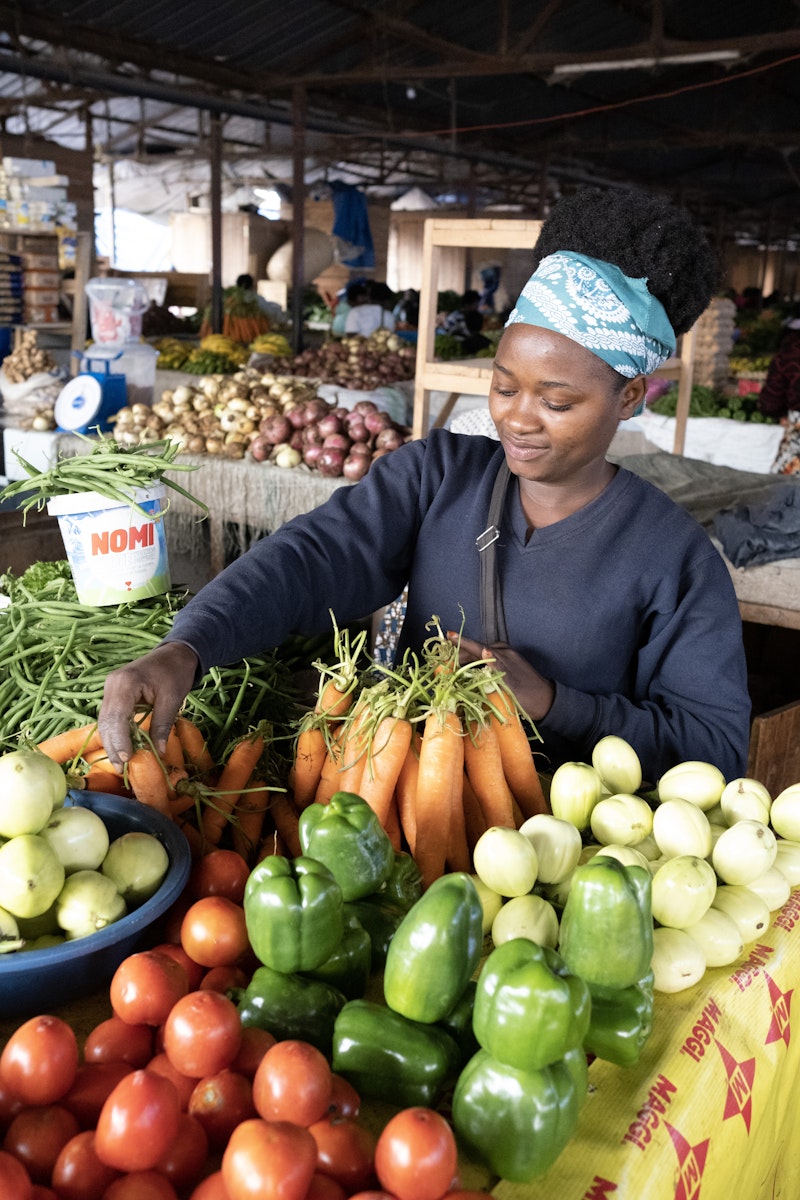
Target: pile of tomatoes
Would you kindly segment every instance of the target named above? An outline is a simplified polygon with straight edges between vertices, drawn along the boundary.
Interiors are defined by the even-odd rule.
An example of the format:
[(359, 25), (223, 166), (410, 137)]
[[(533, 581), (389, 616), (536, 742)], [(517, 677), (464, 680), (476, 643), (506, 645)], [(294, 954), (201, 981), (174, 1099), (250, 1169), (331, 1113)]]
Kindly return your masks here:
[(266, 1030), (241, 1026), (237, 1008), (225, 991), (246, 981), (254, 965), (241, 906), (249, 868), (236, 852), (218, 849), (197, 864), (172, 929), (176, 938), (131, 955), (118, 966), (108, 989), (112, 1015), (90, 1030), (81, 1048), (72, 1027), (58, 1016), (40, 1015), (23, 1022), (11, 1035), (0, 1055), (0, 1196), (23, 1200), (456, 1200), (479, 1200), (485, 1193), (459, 1190), (456, 1143), (451, 1126), (442, 1114), (420, 1107), (400, 1110), (378, 1132), (362, 1118), (359, 1095), (314, 1046), (299, 1040), (278, 1041)]

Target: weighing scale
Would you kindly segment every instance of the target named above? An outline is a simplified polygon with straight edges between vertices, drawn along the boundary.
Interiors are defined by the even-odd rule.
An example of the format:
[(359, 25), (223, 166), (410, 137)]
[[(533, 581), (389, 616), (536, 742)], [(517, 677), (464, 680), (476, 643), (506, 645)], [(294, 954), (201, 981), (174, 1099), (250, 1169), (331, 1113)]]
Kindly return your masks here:
[(91, 355), (75, 351), (75, 356), (91, 367), (93, 361), (103, 363), (104, 370), (83, 371), (71, 379), (60, 392), (54, 407), (54, 415), (59, 431), (84, 434), (91, 429), (102, 433), (110, 431), (110, 418), (127, 404), (127, 382), (124, 374), (111, 372), (111, 362), (122, 356), (122, 350), (111, 359), (104, 357), (93, 360)]

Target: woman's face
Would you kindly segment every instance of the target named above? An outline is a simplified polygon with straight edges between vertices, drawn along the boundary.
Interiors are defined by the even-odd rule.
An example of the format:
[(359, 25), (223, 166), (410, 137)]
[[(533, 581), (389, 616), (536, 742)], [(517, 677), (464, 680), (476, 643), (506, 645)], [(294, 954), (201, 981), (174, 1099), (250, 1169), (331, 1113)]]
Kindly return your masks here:
[(488, 406), (512, 473), (522, 479), (551, 484), (564, 484), (586, 478), (604, 459), (619, 422), (631, 416), (645, 395), (646, 381), (642, 375), (620, 387), (620, 377), (598, 357), (562, 334), (520, 323), (508, 327), (501, 338), (494, 363)]

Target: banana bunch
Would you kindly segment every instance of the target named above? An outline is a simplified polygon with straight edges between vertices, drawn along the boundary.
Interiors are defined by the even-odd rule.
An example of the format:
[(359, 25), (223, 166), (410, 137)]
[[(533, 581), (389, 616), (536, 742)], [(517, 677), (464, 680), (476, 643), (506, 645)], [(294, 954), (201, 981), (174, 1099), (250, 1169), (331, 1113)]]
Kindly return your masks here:
[(155, 342), (154, 346), (158, 353), (158, 368), (165, 370), (180, 370), (188, 357), (191, 348), (186, 343), (170, 337), (164, 337)]
[(260, 335), (250, 343), (249, 349), (255, 353), (272, 355), (278, 357), (288, 357), (292, 355), (292, 348), (284, 335), (277, 333), (266, 333)]
[(209, 334), (200, 340), (200, 350), (213, 354), (225, 356), (235, 364), (240, 365), (246, 363), (249, 357), (249, 350), (241, 344), (222, 334)]

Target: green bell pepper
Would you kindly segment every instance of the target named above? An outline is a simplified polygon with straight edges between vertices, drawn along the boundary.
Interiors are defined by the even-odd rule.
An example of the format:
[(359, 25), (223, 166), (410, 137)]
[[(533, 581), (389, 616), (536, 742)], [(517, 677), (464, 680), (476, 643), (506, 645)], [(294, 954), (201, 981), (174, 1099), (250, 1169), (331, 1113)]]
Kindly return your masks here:
[(325, 982), (341, 991), (348, 1000), (363, 997), (370, 976), (372, 955), (370, 937), (355, 915), (346, 912), (344, 916), (344, 933), (341, 941), (330, 957), (318, 967), (311, 971), (304, 973), (307, 977)]
[(380, 894), (385, 898), (394, 902), (407, 911), (420, 899), (423, 893), (423, 883), (421, 871), (412, 856), (407, 851), (395, 851), (393, 869)]
[(471, 876), (461, 871), (444, 875), (434, 881), (404, 917), (389, 945), (384, 971), (384, 996), (388, 1007), (410, 1019), (426, 1023), (438, 1022), (454, 1008), (479, 962), (482, 948), (483, 908)]
[(584, 1039), (584, 1049), (596, 1057), (623, 1067), (635, 1065), (652, 1031), (654, 1007), (653, 974), (651, 970), (638, 982), (626, 988), (613, 989), (591, 984), (591, 1016), (587, 1033)]
[(345, 902), (376, 892), (390, 876), (394, 866), (394, 848), (374, 811), (362, 797), (350, 792), (336, 792), (327, 804), (313, 803), (303, 810), (299, 819), (299, 836), (303, 853), (325, 864), (337, 880)]
[(626, 866), (610, 856), (596, 856), (575, 869), (560, 923), (559, 952), (571, 971), (580, 976), (591, 986), (625, 988), (633, 985), (649, 972), (653, 951), (653, 929), (651, 905), (652, 877), (646, 867)]
[(341, 890), (333, 875), (325, 865), (311, 858), (302, 856), (289, 860), (282, 856), (271, 855), (264, 858), (251, 872), (246, 884), (243, 904), (247, 931), (253, 951), (260, 962), (276, 971), (289, 973), (314, 970), (329, 958), (341, 941), (343, 933), (343, 902)]
[(297, 975), (276, 971), (266, 965), (256, 969), (247, 987), (235, 995), (242, 1026), (256, 1026), (272, 1033), (278, 1040), (295, 1039), (309, 1042), (330, 1057), (335, 1019), (346, 1003), (345, 995), (327, 983)]
[(582, 1049), (571, 1050), (561, 1060), (535, 1071), (522, 1071), (499, 1062), (482, 1048), (473, 1057), (459, 1075), (453, 1095), (452, 1120), (457, 1135), (497, 1176), (512, 1182), (527, 1183), (544, 1174), (554, 1163), (574, 1133), (580, 1110), (588, 1090), (588, 1072), (586, 1056)]
[(457, 1074), (461, 1064), (459, 1049), (452, 1037), (441, 1028), (411, 1021), (380, 1004), (364, 1000), (347, 1002), (336, 1018), (333, 1034), (332, 1069), (349, 1080), (362, 1097), (385, 1101), (401, 1107), (434, 1106)]
[(406, 914), (404, 909), (380, 893), (362, 899), (345, 903), (344, 912), (356, 917), (368, 934), (371, 942), (372, 970), (378, 970), (384, 966), (389, 946), (396, 931)]
[(460, 1051), (462, 1065), (466, 1063), (480, 1047), (475, 1036), (473, 1028), (473, 1020), (474, 1006), (477, 984), (475, 980), (469, 980), (462, 995), (454, 1007), (446, 1016), (436, 1023), (436, 1026), (443, 1029), (452, 1036)]
[(524, 1071), (535, 1071), (563, 1058), (566, 1052), (581, 1047), (589, 1025), (591, 1005), (589, 987), (579, 976), (572, 974), (557, 952), (525, 938), (515, 938), (496, 947), (489, 955), (478, 978), (473, 1020), (473, 1029), (479, 1045), (500, 1062)]

